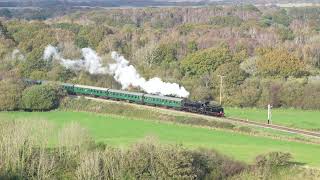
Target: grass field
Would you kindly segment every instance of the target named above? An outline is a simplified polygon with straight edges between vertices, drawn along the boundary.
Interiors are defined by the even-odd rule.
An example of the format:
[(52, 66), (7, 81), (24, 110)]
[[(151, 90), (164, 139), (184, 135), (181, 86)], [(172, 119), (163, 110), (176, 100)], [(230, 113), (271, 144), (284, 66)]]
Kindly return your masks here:
[(320, 145), (308, 144), (271, 139), (264, 137), (259, 137), (246, 135), (220, 130), (212, 130), (205, 128), (200, 128), (183, 125), (172, 124), (140, 119), (133, 119), (121, 116), (109, 115), (99, 115), (91, 113), (79, 112), (68, 112), (57, 111), (53, 112), (35, 112), (31, 113), (23, 112), (6, 112), (0, 113), (0, 120), (7, 119), (17, 120), (42, 119), (47, 120), (55, 125), (57, 129), (71, 122), (77, 122), (83, 127), (88, 129), (91, 136), (98, 142), (103, 142), (110, 145), (125, 146), (134, 142), (147, 136), (154, 136), (164, 143), (180, 143), (190, 148), (203, 147), (213, 148), (236, 159), (251, 162), (259, 154), (274, 151), (290, 152), (294, 156), (294, 160), (301, 163), (305, 163), (312, 166), (320, 167)]
[[(275, 124), (283, 125), (296, 128), (301, 128), (311, 130), (320, 131), (320, 111), (313, 111), (293, 109), (272, 109), (272, 123)], [(267, 110), (265, 109), (249, 108), (225, 108), (226, 116), (252, 120), (262, 122), (267, 122)]]

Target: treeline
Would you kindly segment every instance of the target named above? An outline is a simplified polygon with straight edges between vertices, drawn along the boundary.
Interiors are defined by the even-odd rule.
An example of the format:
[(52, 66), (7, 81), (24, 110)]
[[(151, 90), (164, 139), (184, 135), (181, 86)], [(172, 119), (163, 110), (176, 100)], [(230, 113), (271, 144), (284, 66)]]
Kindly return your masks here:
[(265, 107), (269, 103), (276, 107), (292, 107), (310, 109), (319, 109), (320, 105), (319, 93), (320, 83), (320, 24), (318, 16), (320, 12), (320, 8), (315, 7), (305, 8), (293, 8), (283, 9), (274, 7), (260, 8), (250, 5), (242, 6), (214, 6), (194, 8), (181, 7), (177, 8), (148, 8), (97, 10), (81, 11), (46, 21), (28, 21), (14, 19), (3, 21), (0, 27), (1, 36), (0, 41), (0, 79), (21, 78), (42, 79), (115, 88), (121, 88), (110, 75), (91, 75), (86, 72), (80, 71), (74, 72), (63, 67), (57, 62), (43, 60), (43, 50), (49, 44), (57, 46), (65, 58), (76, 59), (81, 58), (80, 48), (91, 47), (101, 56), (106, 65), (110, 61), (110, 52), (115, 50), (125, 56), (138, 70), (144, 77), (149, 78), (157, 76), (167, 81), (182, 84), (191, 94), (190, 99), (214, 101), (218, 100), (220, 83), (219, 75), (225, 76), (223, 82), (223, 105), (248, 107), (255, 106)]
[[(219, 153), (213, 150), (203, 149), (199, 149), (189, 150), (180, 145), (161, 145), (154, 137), (148, 137), (143, 140), (124, 149), (113, 147), (100, 143), (96, 144), (88, 134), (87, 131), (77, 124), (70, 124), (65, 126), (56, 134), (57, 140), (54, 146), (50, 140), (54, 137), (52, 133), (54, 129), (47, 121), (41, 120), (34, 121), (30, 120), (10, 121), (4, 120), (0, 122), (0, 178), (3, 179), (240, 179), (247, 179), (253, 175), (259, 176), (264, 179), (272, 178), (276, 178), (278, 173), (286, 169), (292, 169), (291, 155), (287, 153), (273, 152), (257, 156), (254, 164), (250, 165), (234, 160)], [(294, 177), (296, 174), (286, 174), (286, 178)], [(302, 173), (308, 170), (301, 169), (297, 172)], [(315, 171), (311, 178), (316, 177)]]
[(53, 6), (50, 8), (44, 8), (30, 7), (22, 8), (24, 7), (10, 8), (6, 8), (9, 6), (1, 7), (1, 1), (0, 3), (0, 17), (8, 19), (14, 18), (15, 19), (35, 20), (44, 20), (67, 14), (68, 11), (73, 12), (77, 10), (75, 9), (71, 9), (67, 7), (61, 6)]

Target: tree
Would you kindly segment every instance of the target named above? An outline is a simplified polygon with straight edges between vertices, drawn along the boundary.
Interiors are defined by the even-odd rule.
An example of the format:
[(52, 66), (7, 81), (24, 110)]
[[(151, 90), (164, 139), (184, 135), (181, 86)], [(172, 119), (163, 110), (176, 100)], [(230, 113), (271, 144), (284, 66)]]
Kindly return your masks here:
[(0, 81), (0, 110), (6, 110), (4, 111), (13, 110), (19, 109), (21, 100), (22, 90), (23, 92), (23, 87), (22, 83), (16, 81), (10, 80), (4, 80)]
[(24, 61), (22, 62), (22, 66), (20, 69), (20, 70), (25, 77), (29, 77), (32, 72), (37, 70), (40, 71), (46, 71), (48, 67), (49, 63), (49, 62), (43, 60), (42, 58), (43, 54), (43, 50), (41, 49), (35, 49), (35, 50), (28, 54), (26, 61)]
[(46, 84), (44, 85), (35, 85), (27, 88), (23, 91), (22, 102), (24, 109), (28, 110), (43, 111), (50, 110), (55, 108), (59, 105), (59, 101), (60, 99), (63, 95), (62, 90), (57, 86), (50, 84)]
[(54, 46), (55, 45), (58, 43), (55, 35), (57, 33), (53, 30), (49, 29), (42, 29), (38, 31), (36, 31), (35, 35), (19, 43), (19, 48), (23, 49), (26, 52), (32, 52), (32, 51), (41, 49), (42, 51), (50, 44)]
[(112, 32), (111, 30), (102, 26), (98, 26), (96, 27), (92, 29), (91, 29), (89, 34), (87, 34), (88, 43), (89, 43), (88, 45), (93, 48), (99, 47), (98, 46), (101, 41), (102, 41), (104, 36), (108, 34), (111, 34)]
[(289, 26), (292, 20), (290, 16), (288, 15), (286, 10), (284, 9), (280, 9), (282, 10), (276, 11), (276, 12), (272, 14), (272, 20), (276, 23), (281, 24), (285, 26)]
[(189, 53), (193, 53), (197, 51), (198, 49), (197, 43), (193, 40), (193, 41), (188, 42), (187, 46), (188, 52)]
[(277, 26), (276, 31), (282, 41), (288, 40), (292, 40), (294, 39), (294, 35), (293, 31), (289, 28), (282, 25), (278, 25), (280, 26)]
[[(48, 27), (48, 25), (42, 22), (37, 21), (35, 22), (28, 23), (28, 22), (15, 21), (11, 21), (7, 24), (6, 24), (8, 31), (12, 36), (16, 42), (21, 43), (25, 43), (26, 45), (28, 41), (30, 41), (35, 38), (40, 30), (44, 31), (44, 33), (48, 33), (48, 38), (52, 37), (52, 33), (51, 35), (50, 32), (46, 32), (46, 30)], [(41, 43), (41, 40), (40, 42), (37, 43)], [(32, 41), (35, 42), (37, 41)]]
[(274, 107), (280, 107), (281, 105), (281, 100), (280, 100), (282, 85), (284, 82), (283, 80), (279, 79), (262, 79), (261, 81), (260, 79), (261, 93), (259, 100), (256, 104), (256, 106), (262, 107), (266, 107), (266, 105), (270, 104)]
[(283, 83), (283, 85), (280, 91), (280, 97), (281, 105), (285, 107), (294, 107), (298, 108), (302, 106), (303, 99), (305, 98), (303, 93), (305, 82), (297, 80), (288, 80), (287, 82)]
[(230, 62), (232, 59), (232, 57), (228, 48), (226, 47), (220, 47), (218, 48), (211, 48), (199, 51), (196, 52), (191, 54), (184, 58), (181, 62), (181, 66), (183, 74), (187, 76), (200, 76), (206, 73), (209, 73), (215, 71), (218, 66), (226, 62)]
[(47, 75), (46, 72), (38, 70), (34, 70), (36, 71), (31, 72), (30, 77), (31, 79), (42, 80), (46, 79)]
[(176, 45), (174, 44), (161, 44), (154, 50), (148, 59), (148, 60), (150, 64), (159, 65), (165, 63), (165, 64), (169, 64), (173, 62), (177, 61), (177, 54)]
[(67, 69), (59, 64), (54, 64), (52, 69), (48, 72), (47, 77), (48, 75), (49, 80), (55, 81), (66, 82), (72, 78), (76, 76), (75, 72), (69, 69)]
[(6, 27), (1, 23), (1, 20), (0, 22), (0, 36), (4, 36), (2, 37), (7, 38), (8, 36), (8, 31)]
[(15, 44), (11, 39), (6, 39), (0, 36), (0, 57), (2, 60), (5, 56), (7, 54), (12, 50)]
[(231, 26), (231, 27), (234, 26), (240, 26), (243, 21), (242, 19), (236, 16), (214, 16), (216, 17), (211, 17), (209, 23), (212, 25), (224, 27)]
[(0, 9), (0, 16), (2, 17), (11, 18), (12, 16), (12, 14), (10, 10), (6, 8), (2, 9)]
[(319, 82), (315, 82), (313, 83), (309, 83), (304, 87), (303, 94), (303, 99), (301, 102), (301, 104), (302, 108), (307, 109), (314, 109), (319, 110), (320, 108), (320, 84)]
[(251, 57), (245, 60), (240, 64), (240, 68), (246, 72), (247, 73), (251, 75), (255, 75), (257, 72), (257, 65), (256, 63), (258, 58), (256, 56), (252, 56), (254, 57)]
[(234, 87), (242, 84), (244, 80), (248, 77), (248, 73), (247, 75), (242, 69), (241, 70), (238, 64), (234, 62), (230, 62), (232, 63), (226, 63), (219, 66), (213, 74), (214, 84), (219, 84), (220, 80), (221, 79), (217, 76), (220, 75), (225, 76), (224, 81), (224, 86), (228, 88), (229, 87)]
[(237, 90), (233, 96), (233, 103), (241, 107), (250, 107), (255, 106), (261, 95), (262, 90), (259, 79), (247, 79)]
[(287, 51), (288, 50), (279, 49), (275, 49), (266, 53), (257, 61), (257, 65), (258, 73), (264, 76), (271, 76), (290, 77), (288, 76), (300, 77), (306, 74), (305, 68), (305, 64), (295, 56)]

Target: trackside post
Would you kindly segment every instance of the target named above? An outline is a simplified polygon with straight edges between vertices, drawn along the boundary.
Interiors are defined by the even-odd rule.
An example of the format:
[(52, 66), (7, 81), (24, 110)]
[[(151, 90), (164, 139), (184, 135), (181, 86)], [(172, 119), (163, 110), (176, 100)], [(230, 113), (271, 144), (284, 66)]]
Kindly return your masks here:
[(272, 116), (271, 109), (272, 107), (269, 103), (268, 105), (268, 119), (267, 123), (270, 124), (271, 124), (271, 120)]

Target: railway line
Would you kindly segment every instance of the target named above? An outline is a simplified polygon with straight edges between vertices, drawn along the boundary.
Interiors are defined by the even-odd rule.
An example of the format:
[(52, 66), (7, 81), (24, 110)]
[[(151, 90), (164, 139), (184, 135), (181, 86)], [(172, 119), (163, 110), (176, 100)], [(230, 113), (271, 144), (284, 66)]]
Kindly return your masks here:
[(271, 124), (262, 123), (253, 121), (246, 120), (235, 118), (231, 118), (229, 117), (225, 119), (228, 119), (230, 121), (239, 122), (245, 124), (256, 126), (260, 127), (273, 129), (286, 132), (308, 136), (319, 138), (320, 138), (320, 133), (312, 131), (302, 130), (303, 129), (289, 128), (291, 127), (277, 125)]
[(97, 101), (106, 102), (113, 102), (125, 104), (135, 106), (137, 106), (155, 110), (155, 109), (170, 112), (188, 115), (196, 117), (201, 117), (209, 119), (222, 121), (244, 125), (246, 125), (258, 127), (271, 129), (289, 133), (297, 134), (311, 137), (316, 138), (320, 138), (320, 132), (309, 131), (301, 129), (292, 128), (285, 126), (270, 124), (241, 119), (237, 118), (229, 117), (215, 117), (207, 115), (188, 112), (180, 111), (173, 109), (169, 109), (160, 107), (152, 106), (148, 106), (121, 101), (116, 101), (108, 99), (105, 99), (88, 96), (82, 96), (70, 95), (70, 97), (77, 98), (83, 97), (86, 99)]

